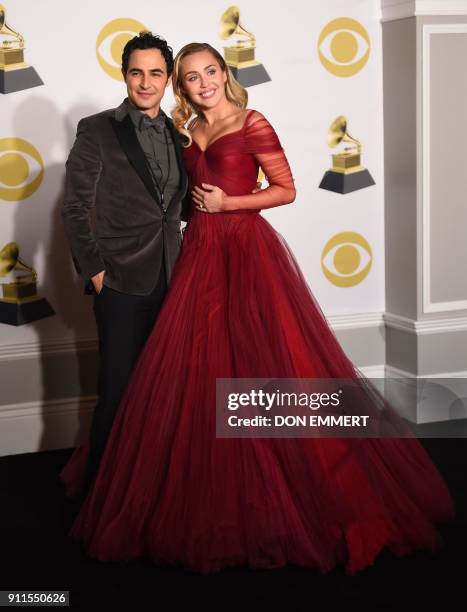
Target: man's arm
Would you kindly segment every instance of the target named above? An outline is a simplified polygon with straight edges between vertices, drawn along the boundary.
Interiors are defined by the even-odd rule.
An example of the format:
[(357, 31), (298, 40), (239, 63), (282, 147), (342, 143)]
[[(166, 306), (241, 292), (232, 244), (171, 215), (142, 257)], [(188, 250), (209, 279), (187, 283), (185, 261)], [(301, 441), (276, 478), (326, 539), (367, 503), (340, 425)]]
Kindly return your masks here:
[(93, 133), (93, 125), (85, 118), (79, 122), (76, 139), (67, 161), (66, 166), (65, 194), (62, 211), (62, 215), (74, 262), (78, 272), (86, 282), (92, 280), (97, 292), (101, 290), (105, 267), (104, 263), (100, 255), (98, 245), (92, 233), (89, 214), (90, 209), (95, 206), (96, 188), (102, 169), (102, 163), (99, 145)]

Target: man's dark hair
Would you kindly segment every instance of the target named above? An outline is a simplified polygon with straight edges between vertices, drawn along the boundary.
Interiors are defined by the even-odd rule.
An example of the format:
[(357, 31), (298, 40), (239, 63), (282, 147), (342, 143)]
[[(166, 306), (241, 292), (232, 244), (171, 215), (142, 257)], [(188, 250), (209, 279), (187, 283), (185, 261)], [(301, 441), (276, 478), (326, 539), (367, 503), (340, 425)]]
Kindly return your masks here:
[(172, 49), (162, 37), (153, 34), (149, 31), (144, 31), (127, 42), (124, 48), (122, 56), (122, 72), (125, 77), (127, 73), (130, 55), (134, 50), (141, 49), (159, 49), (166, 62), (168, 77), (172, 74), (174, 62), (173, 53)]

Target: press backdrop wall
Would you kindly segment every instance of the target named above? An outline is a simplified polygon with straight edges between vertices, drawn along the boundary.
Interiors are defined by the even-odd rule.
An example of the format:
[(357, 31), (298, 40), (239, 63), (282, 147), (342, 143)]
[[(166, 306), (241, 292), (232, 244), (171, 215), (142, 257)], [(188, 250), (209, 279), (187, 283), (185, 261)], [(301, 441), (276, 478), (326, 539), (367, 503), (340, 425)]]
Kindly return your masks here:
[[(23, 139), (37, 149), (43, 162), (43, 181), (34, 194), (14, 202), (0, 197), (0, 248), (12, 241), (18, 242), (22, 259), (37, 270), (39, 292), (53, 307), (57, 315), (18, 327), (0, 324), (0, 423), (3, 429), (0, 454), (71, 445), (86, 428), (94, 401), (97, 362), (95, 332), (90, 298), (83, 295), (82, 283), (73, 271), (60, 217), (65, 162), (80, 118), (119, 105), (125, 95), (124, 83), (109, 76), (96, 58), (99, 53), (111, 64), (111, 40), (96, 44), (101, 29), (117, 18), (133, 19), (169, 40), (175, 52), (189, 41), (206, 41), (220, 49), (235, 40), (222, 41), (218, 35), (220, 18), (229, 5), (225, 0), (153, 2), (146, 0), (123, 1), (57, 0), (5, 0), (8, 24), (26, 38), (25, 61), (34, 67), (45, 85), (0, 96), (0, 139)], [(382, 62), (381, 55), (381, 9), (379, 0), (341, 0), (311, 1), (250, 0), (239, 3), (241, 24), (256, 36), (256, 59), (264, 65), (272, 80), (249, 88), (249, 107), (262, 111), (277, 130), (290, 162), (297, 187), (296, 203), (263, 213), (289, 243), (314, 293), (352, 359), (369, 373), (379, 373), (384, 365), (384, 338), (380, 325), (385, 303), (384, 254)], [(330, 169), (332, 152), (327, 143), (328, 128), (338, 115), (346, 115), (350, 133), (362, 143), (362, 162), (377, 184), (345, 195), (317, 188), (326, 170)], [(337, 17), (355, 20), (367, 34), (367, 39), (348, 30), (347, 35), (355, 37), (355, 59), (339, 63), (350, 65), (367, 54), (367, 61), (351, 76), (338, 76), (321, 61), (317, 44), (322, 30)], [(326, 278), (322, 266), (323, 250), (330, 239), (344, 231), (360, 235), (371, 249), (356, 248), (362, 261), (347, 276), (367, 267), (364, 277), (352, 286), (342, 287)], [(331, 38), (319, 49), (336, 66)], [(0, 152), (0, 188), (8, 188), (5, 169)], [(31, 180), (42, 170), (33, 159), (28, 159)], [(174, 101), (170, 92), (164, 99), (163, 108), (169, 112)], [(332, 256), (324, 263), (332, 265)]]

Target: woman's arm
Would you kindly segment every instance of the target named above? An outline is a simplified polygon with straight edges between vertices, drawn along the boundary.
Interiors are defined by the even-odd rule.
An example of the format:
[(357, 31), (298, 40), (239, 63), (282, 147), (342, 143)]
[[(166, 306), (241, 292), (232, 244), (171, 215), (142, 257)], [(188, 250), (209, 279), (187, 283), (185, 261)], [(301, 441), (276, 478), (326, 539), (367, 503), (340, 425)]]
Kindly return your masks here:
[(283, 153), (275, 153), (273, 154), (259, 154), (255, 156), (268, 179), (269, 184), (267, 188), (251, 194), (239, 196), (229, 196), (219, 187), (204, 183), (199, 187), (195, 187), (192, 192), (193, 200), (197, 206), (204, 205), (202, 212), (222, 212), (240, 210), (260, 210), (292, 203), (295, 199), (296, 193), (293, 180), (287, 160)]
[(288, 204), (294, 201), (296, 193), (290, 167), (281, 145), (274, 130), (267, 120), (258, 111), (254, 111), (248, 116), (245, 127), (245, 139), (249, 150), (263, 170), (268, 179), (269, 185), (266, 189), (250, 194), (239, 196), (230, 196), (217, 186), (206, 184), (194, 188), (192, 192), (193, 200), (201, 212), (220, 212), (240, 210), (259, 210)]

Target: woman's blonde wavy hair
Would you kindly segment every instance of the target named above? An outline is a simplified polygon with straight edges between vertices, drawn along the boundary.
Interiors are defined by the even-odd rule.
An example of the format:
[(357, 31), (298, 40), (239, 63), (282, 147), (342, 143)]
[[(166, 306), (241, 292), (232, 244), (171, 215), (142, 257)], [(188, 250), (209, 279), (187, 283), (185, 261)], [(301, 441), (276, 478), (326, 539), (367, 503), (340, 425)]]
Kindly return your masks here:
[(221, 54), (208, 43), (195, 43), (186, 44), (177, 54), (174, 61), (174, 67), (172, 77), (172, 85), (176, 104), (171, 113), (176, 130), (186, 137), (186, 141), (185, 146), (189, 146), (192, 141), (191, 134), (187, 128), (189, 120), (194, 116), (202, 115), (202, 111), (195, 103), (191, 102), (183, 88), (181, 69), (181, 61), (187, 56), (198, 52), (209, 51), (213, 56), (227, 77), (225, 85), (225, 91), (227, 99), (240, 108), (246, 108), (248, 101), (248, 94), (245, 88), (235, 79)]

